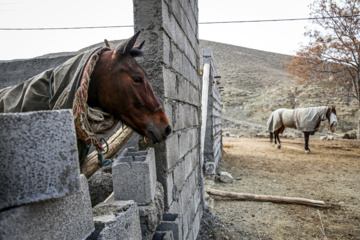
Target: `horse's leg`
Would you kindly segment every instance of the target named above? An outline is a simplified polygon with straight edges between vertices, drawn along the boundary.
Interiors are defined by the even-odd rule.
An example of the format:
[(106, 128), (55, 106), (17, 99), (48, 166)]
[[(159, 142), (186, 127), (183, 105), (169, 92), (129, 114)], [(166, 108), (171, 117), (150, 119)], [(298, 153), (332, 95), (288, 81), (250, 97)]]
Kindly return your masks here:
[(309, 139), (309, 135), (311, 134), (307, 133), (304, 132), (305, 144), (305, 152), (307, 153), (311, 153), (311, 152), (308, 146)]
[(276, 146), (279, 150), (281, 148), (281, 144), (279, 136), (280, 132), (282, 134), (283, 133), (285, 129), (284, 125), (282, 125), (280, 129), (277, 130), (277, 135), (275, 135), (275, 140), (277, 138), (278, 139), (278, 143), (280, 143)]
[(277, 131), (277, 135), (274, 137), (278, 139), (278, 145), (276, 146), (279, 150), (281, 148), (281, 144), (279, 136), (280, 132), (281, 131)]
[(278, 130), (274, 131), (273, 135), (274, 133), (274, 138), (275, 142), (274, 143), (275, 147), (277, 147), (277, 133), (278, 131), (276, 131)]
[(274, 133), (270, 132), (270, 143), (274, 142), (273, 141), (273, 134)]

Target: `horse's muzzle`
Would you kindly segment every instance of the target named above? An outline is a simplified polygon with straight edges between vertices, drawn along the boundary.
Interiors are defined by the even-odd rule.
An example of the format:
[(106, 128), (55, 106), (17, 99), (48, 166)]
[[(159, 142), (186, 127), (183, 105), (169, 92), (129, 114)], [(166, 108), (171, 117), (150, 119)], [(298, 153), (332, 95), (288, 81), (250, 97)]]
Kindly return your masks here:
[(157, 128), (151, 127), (149, 129), (145, 137), (144, 138), (145, 142), (152, 143), (158, 143), (165, 140), (171, 133), (172, 131), (172, 129), (170, 125), (167, 125), (164, 129), (159, 131)]
[(330, 129), (332, 133), (336, 131), (337, 126), (337, 122), (336, 121), (334, 122), (330, 125)]

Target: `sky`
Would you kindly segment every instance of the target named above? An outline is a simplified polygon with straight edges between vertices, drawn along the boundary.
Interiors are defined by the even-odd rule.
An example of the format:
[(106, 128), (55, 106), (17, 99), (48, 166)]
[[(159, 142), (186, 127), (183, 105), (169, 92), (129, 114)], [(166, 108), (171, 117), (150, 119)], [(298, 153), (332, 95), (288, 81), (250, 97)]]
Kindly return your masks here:
[[(133, 25), (133, 11), (132, 0), (8, 0), (0, 0), (0, 28), (56, 28), (107, 26), (126, 26)], [(133, 35), (134, 31), (133, 27), (125, 27), (121, 28), (113, 28), (99, 29), (30, 31), (26, 30), (16, 31), (0, 30), (0, 60), (22, 59), (35, 57), (50, 53), (75, 51), (96, 43), (102, 42), (105, 38), (109, 40), (126, 39)], [(294, 55), (302, 43), (307, 41), (304, 35), (306, 25), (310, 25), (310, 21), (287, 21), (283, 22), (249, 23), (199, 24), (199, 38), (202, 39), (283, 54)], [(199, 0), (199, 22), (240, 21), (274, 19), (305, 18), (309, 17), (309, 5), (313, 0), (213, 0)]]

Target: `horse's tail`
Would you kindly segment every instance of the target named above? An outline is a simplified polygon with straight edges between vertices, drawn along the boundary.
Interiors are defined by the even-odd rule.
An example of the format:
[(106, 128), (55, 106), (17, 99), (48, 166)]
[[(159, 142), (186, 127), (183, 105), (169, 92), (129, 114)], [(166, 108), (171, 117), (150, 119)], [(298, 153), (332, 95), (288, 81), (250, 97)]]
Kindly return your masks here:
[(270, 143), (274, 142), (273, 141), (273, 132), (270, 132)]

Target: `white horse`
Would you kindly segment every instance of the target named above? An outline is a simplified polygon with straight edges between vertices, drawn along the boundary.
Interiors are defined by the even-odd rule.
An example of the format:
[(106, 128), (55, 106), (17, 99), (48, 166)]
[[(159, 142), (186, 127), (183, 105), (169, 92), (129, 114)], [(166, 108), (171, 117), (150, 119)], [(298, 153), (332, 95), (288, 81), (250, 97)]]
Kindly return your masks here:
[[(273, 139), (273, 133), (275, 136), (275, 145), (279, 150), (281, 147), (281, 143), (279, 138), (279, 134), (283, 132), (286, 127), (300, 130), (304, 133), (305, 143), (305, 153), (311, 153), (311, 152), (308, 146), (309, 138), (309, 134), (313, 135), (319, 128), (321, 122), (328, 118), (329, 125), (332, 132), (336, 131), (337, 123), (337, 119), (335, 106), (329, 107), (323, 106), (321, 107), (302, 108), (292, 109), (278, 109), (271, 114), (267, 122), (268, 128), (269, 133), (270, 131), (270, 143)], [(276, 143), (278, 139), (279, 144)]]

